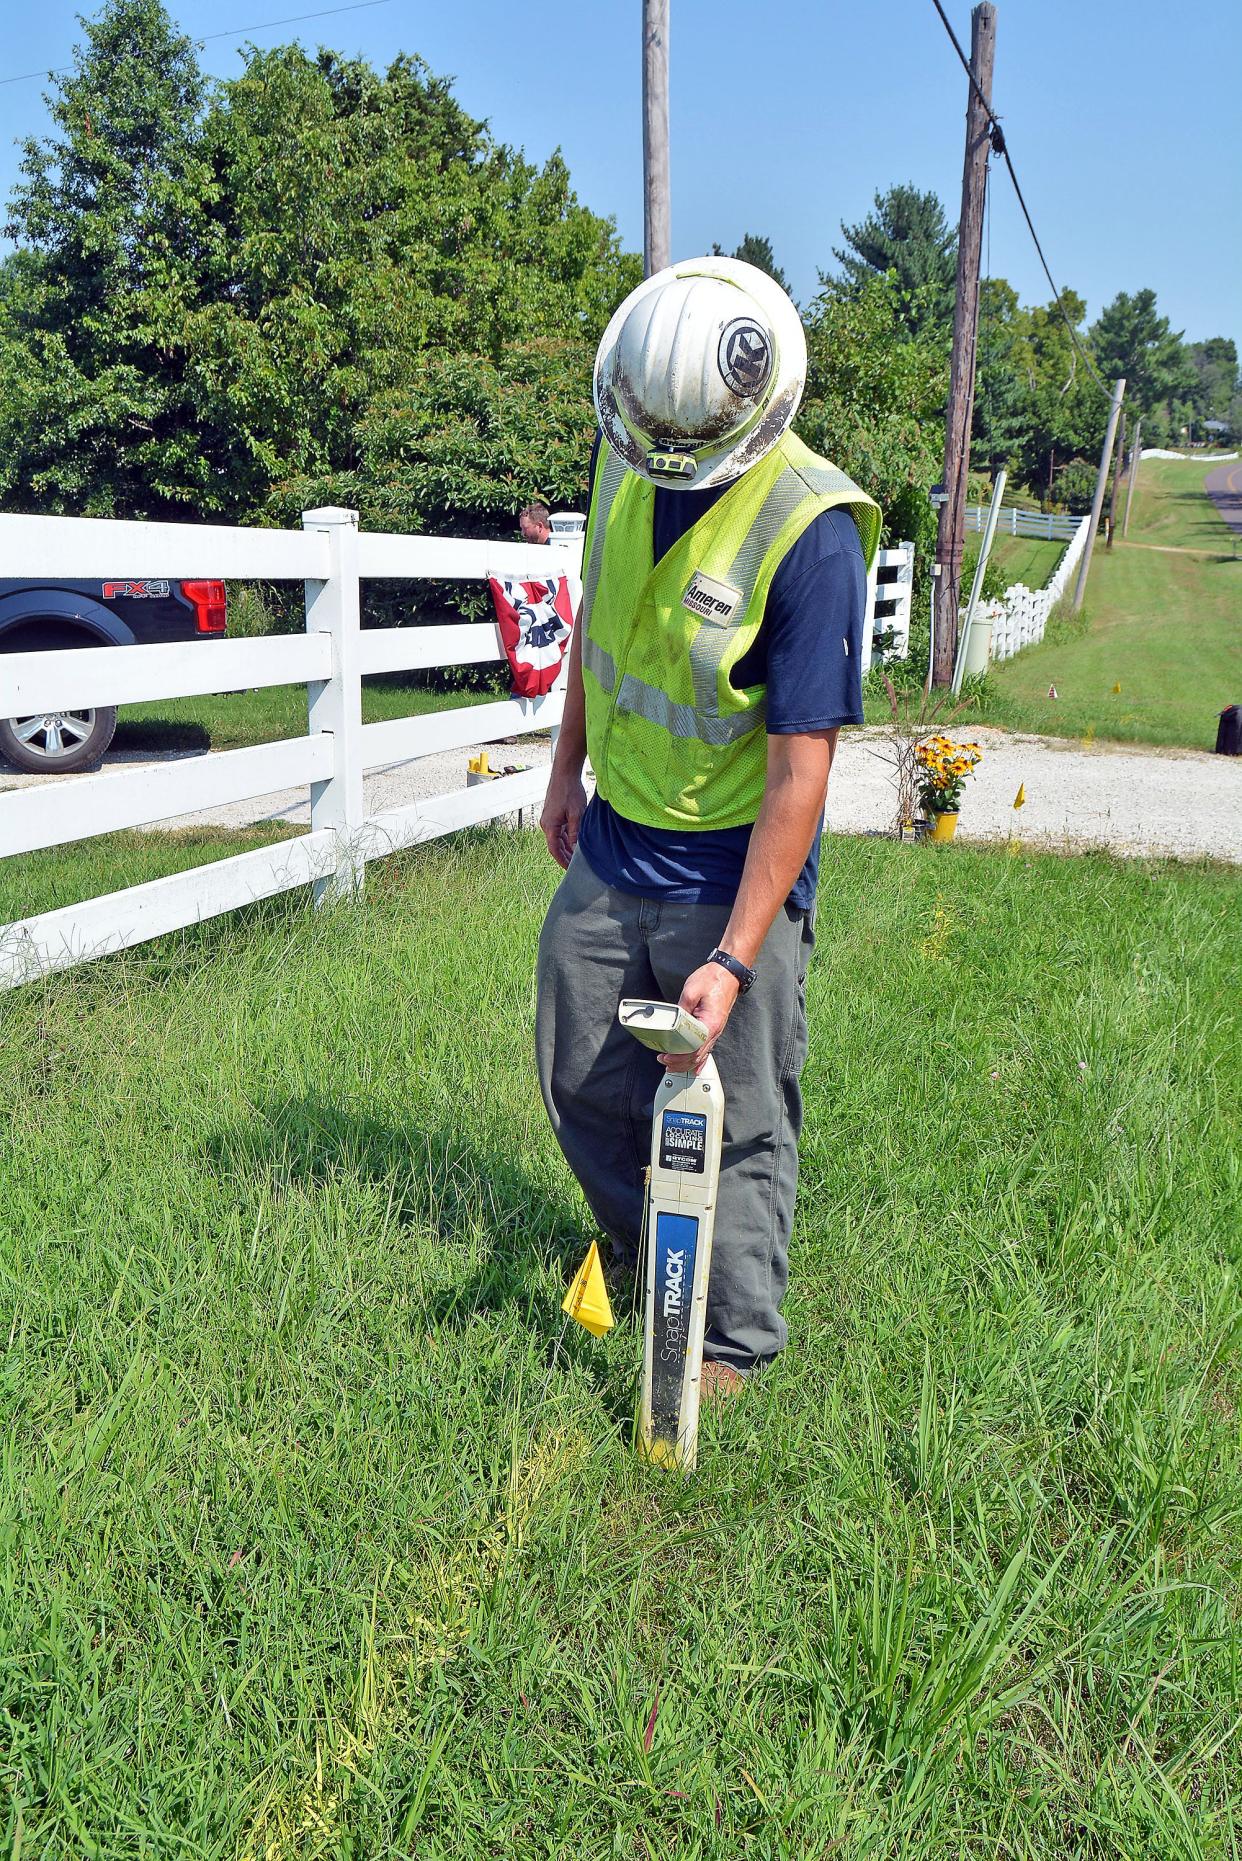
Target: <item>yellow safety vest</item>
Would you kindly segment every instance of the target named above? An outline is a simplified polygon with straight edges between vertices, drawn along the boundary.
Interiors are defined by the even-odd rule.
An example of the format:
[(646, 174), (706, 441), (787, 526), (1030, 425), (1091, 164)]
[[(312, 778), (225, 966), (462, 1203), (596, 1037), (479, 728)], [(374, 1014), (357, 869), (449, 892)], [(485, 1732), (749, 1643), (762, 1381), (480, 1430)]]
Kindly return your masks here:
[(878, 549), (882, 520), (878, 505), (836, 468), (788, 432), (775, 448), (733, 484), (657, 564), (653, 559), (653, 484), (627, 469), (607, 445), (601, 448), (585, 540), (582, 656), (588, 752), (599, 792), (621, 815), (646, 826), (684, 830), (722, 829), (754, 822), (763, 798), (766, 777), (765, 686), (735, 687), (730, 674), (758, 636), (773, 575), (793, 544), (819, 513), (844, 504), (858, 526), (868, 573)]

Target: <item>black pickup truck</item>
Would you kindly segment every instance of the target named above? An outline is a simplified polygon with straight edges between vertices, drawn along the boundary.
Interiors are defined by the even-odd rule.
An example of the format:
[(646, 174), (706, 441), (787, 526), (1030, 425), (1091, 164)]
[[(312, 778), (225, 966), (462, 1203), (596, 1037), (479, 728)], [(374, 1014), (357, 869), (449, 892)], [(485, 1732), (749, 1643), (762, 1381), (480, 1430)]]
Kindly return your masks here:
[(223, 635), (227, 627), (225, 584), (215, 580), (117, 579), (102, 581), (0, 581), (0, 756), (22, 772), (62, 774), (97, 766), (111, 742), (117, 721), (114, 706), (23, 716), (4, 716), (4, 654), (44, 650), (168, 643)]

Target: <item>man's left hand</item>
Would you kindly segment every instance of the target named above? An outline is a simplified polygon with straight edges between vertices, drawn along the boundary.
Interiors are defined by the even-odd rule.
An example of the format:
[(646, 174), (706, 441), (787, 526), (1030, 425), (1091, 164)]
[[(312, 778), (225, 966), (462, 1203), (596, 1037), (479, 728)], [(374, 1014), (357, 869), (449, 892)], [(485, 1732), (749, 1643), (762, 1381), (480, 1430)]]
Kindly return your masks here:
[(677, 1005), (701, 1021), (708, 1029), (708, 1038), (696, 1052), (689, 1054), (658, 1055), (667, 1072), (700, 1072), (725, 1026), (740, 992), (738, 981), (720, 964), (709, 962), (699, 967), (687, 978)]

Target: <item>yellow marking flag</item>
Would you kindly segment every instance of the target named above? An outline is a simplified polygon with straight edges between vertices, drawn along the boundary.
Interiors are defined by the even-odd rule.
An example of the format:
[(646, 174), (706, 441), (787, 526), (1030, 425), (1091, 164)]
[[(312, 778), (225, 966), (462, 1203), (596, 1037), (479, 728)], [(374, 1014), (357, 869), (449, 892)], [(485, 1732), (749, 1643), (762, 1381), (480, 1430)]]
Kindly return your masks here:
[(1018, 790), (1012, 805), (1015, 809), (1019, 809), (1024, 805), (1026, 800), (1024, 783), (1021, 783)]
[(1120, 682), (1116, 682), (1112, 688), (1113, 694), (1120, 694), (1122, 688)]
[(563, 1311), (597, 1337), (603, 1337), (615, 1324), (604, 1279), (597, 1241), (593, 1242), (563, 1301)]

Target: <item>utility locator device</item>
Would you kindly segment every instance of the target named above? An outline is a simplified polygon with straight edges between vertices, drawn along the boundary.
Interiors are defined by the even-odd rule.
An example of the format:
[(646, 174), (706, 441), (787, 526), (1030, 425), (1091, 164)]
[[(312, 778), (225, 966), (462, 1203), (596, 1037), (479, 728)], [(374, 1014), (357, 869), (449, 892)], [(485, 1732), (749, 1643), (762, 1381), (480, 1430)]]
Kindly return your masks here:
[[(638, 1427), (638, 1450), (655, 1465), (689, 1471), (695, 1466), (706, 1308), (724, 1119), (724, 1095), (714, 1061), (709, 1057), (699, 1073), (665, 1073), (655, 1097), (646, 1227), (647, 1249), (643, 1384)], [(702, 1023), (673, 1004), (630, 999), (620, 1003), (619, 1022), (653, 1051), (672, 1054), (696, 1052), (708, 1035)]]

